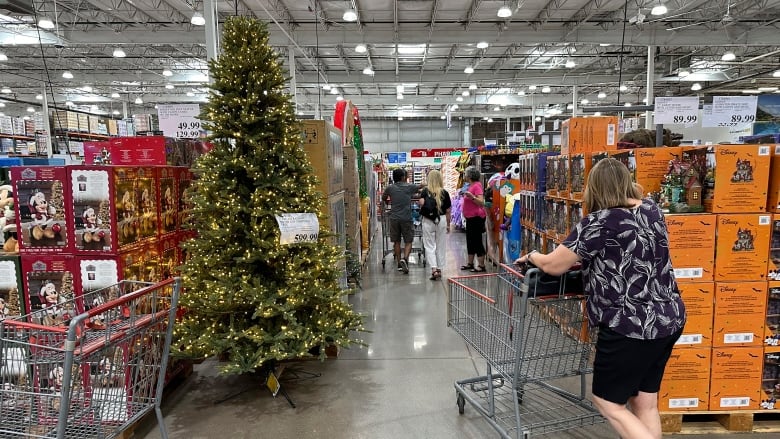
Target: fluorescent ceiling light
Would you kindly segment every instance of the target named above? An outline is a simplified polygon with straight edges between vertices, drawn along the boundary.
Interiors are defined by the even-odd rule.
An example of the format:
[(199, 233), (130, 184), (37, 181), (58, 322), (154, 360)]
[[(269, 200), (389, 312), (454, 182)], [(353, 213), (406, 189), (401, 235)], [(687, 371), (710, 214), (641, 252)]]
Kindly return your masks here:
[(520, 90), (518, 93), (519, 96), (525, 96), (526, 92), (524, 90)]
[(7, 94), (8, 94), (12, 93), (11, 89), (7, 87), (2, 87), (4, 88), (0, 89), (0, 92)]
[(37, 95), (36, 95), (35, 99), (37, 100), (41, 100), (43, 99), (43, 95), (39, 94)]
[(186, 93), (186, 96), (190, 97), (194, 97), (195, 96), (194, 92), (190, 91)]
[(757, 89), (761, 92), (773, 92), (778, 90), (778, 87), (760, 87)]
[(74, 106), (74, 103), (71, 101), (67, 101), (66, 100), (65, 105), (69, 107)]
[(397, 120), (399, 121), (403, 121), (405, 119), (401, 116), (398, 116)]
[(470, 96), (470, 92), (468, 90), (464, 90), (462, 93), (463, 98), (464, 97), (466, 97)]
[(336, 95), (339, 94), (339, 91), (337, 87), (332, 87), (330, 90), (330, 94)]
[(41, 17), (38, 22), (38, 26), (41, 28), (46, 29), (52, 29), (55, 27), (54, 23), (50, 18), (46, 17)]
[(651, 15), (656, 16), (664, 15), (668, 12), (668, 8), (664, 4), (660, 3), (656, 5), (651, 9)]
[(474, 72), (474, 68), (472, 66), (468, 66), (464, 69), (464, 73), (467, 74), (473, 74)]
[(397, 51), (399, 55), (422, 55), (425, 53), (426, 45), (424, 44), (399, 44)]
[(162, 71), (162, 75), (166, 77), (169, 77), (173, 75), (173, 72), (169, 69), (165, 69)]
[(3, 53), (0, 53), (0, 61), (7, 61), (8, 59), (7, 55)]
[(120, 94), (116, 92), (112, 92), (114, 93), (111, 93), (110, 97), (113, 98), (120, 98)]
[(603, 99), (606, 98), (606, 93), (602, 91), (603, 92), (599, 92), (597, 96), (599, 99)]
[(497, 106), (493, 108), (493, 111), (496, 112), (500, 111), (500, 107), (498, 106)]
[(609, 43), (600, 43), (599, 46), (602, 47), (609, 47), (612, 45)]
[(206, 23), (205, 19), (201, 13), (196, 11), (197, 12), (194, 12), (191, 18), (191, 24), (197, 26), (202, 26)]
[(691, 86), (691, 90), (694, 91), (698, 91), (702, 89), (702, 87), (700, 83), (695, 83)]
[(451, 110), (453, 110), (453, 111), (458, 109), (459, 107), (459, 105), (458, 104), (454, 104), (451, 106)]
[(539, 116), (536, 116), (534, 120), (536, 121), (540, 121), (543, 119)]
[(66, 79), (73, 79), (73, 74), (69, 71), (65, 71), (62, 73), (62, 77)]
[(121, 113), (117, 110), (113, 110), (112, 113), (114, 115), (118, 115)]
[(762, 93), (757, 89), (747, 89), (746, 90), (742, 90), (740, 91), (744, 94), (757, 94)]
[(722, 61), (732, 61), (736, 59), (736, 55), (731, 51), (726, 51), (722, 56)]
[(488, 118), (487, 121), (488, 123), (492, 123), (494, 120), (492, 118)]
[(31, 107), (27, 107), (26, 111), (31, 113), (34, 112), (35, 112), (35, 108)]
[(331, 90), (331, 86), (329, 84), (326, 84), (322, 85), (323, 90)]
[(619, 90), (622, 91), (627, 91), (628, 89), (629, 88), (625, 85), (620, 85)]
[(368, 66), (363, 69), (362, 73), (365, 75), (373, 76), (375, 73), (375, 71), (369, 66)]
[(464, 97), (458, 96), (456, 99), (457, 102), (463, 102), (464, 99), (462, 98)]
[(537, 88), (537, 86), (535, 85), (532, 85), (528, 86), (528, 89), (532, 91), (536, 90)]
[(487, 121), (489, 118), (486, 116), (485, 115), (482, 119), (483, 121)]
[(574, 106), (573, 104), (568, 104), (566, 108), (568, 109), (566, 110), (571, 110), (575, 107)]
[(589, 104), (589, 100), (587, 99), (582, 99), (581, 102), (582, 105), (585, 105)]
[(440, 118), (441, 120), (445, 120), (446, 119), (446, 115), (441, 115)]
[(469, 86), (469, 90), (476, 90), (478, 88), (476, 84), (472, 84)]
[(126, 54), (123, 49), (119, 48), (115, 48), (113, 51), (113, 57), (118, 58), (122, 58), (126, 57)]
[(404, 99), (404, 95), (399, 93), (398, 95), (397, 93), (397, 100), (402, 100)]
[(171, 90), (175, 88), (176, 87), (172, 84), (166, 84), (165, 87), (166, 89)]
[(541, 91), (543, 92), (541, 93), (549, 93), (551, 92), (551, 88), (548, 86), (544, 86)]
[(565, 64), (565, 67), (568, 68), (573, 68), (577, 65), (576, 64), (573, 60), (567, 60)]
[(691, 74), (690, 71), (683, 69), (678, 72), (678, 77), (679, 77), (683, 78), (688, 76)]
[(507, 18), (512, 16), (512, 12), (510, 8), (505, 5), (500, 8), (499, 8), (497, 12), (497, 16), (501, 18)]
[(629, 102), (627, 102), (623, 105), (626, 107), (630, 107), (633, 105)]
[(94, 90), (93, 89), (92, 87), (88, 85), (84, 85), (84, 86), (80, 88), (85, 92), (90, 93)]
[(777, 71), (773, 72), (772, 76), (776, 78), (780, 77), (780, 70), (775, 70)]
[(399, 94), (404, 92), (404, 85), (400, 84), (396, 86), (397, 93), (399, 93)]
[(343, 20), (349, 22), (353, 22), (357, 21), (357, 14), (355, 10), (350, 8), (345, 10), (342, 17)]
[(359, 44), (355, 47), (355, 51), (358, 53), (363, 53), (367, 52), (367, 46), (364, 44)]
[(602, 113), (600, 112), (596, 112), (595, 111), (594, 116), (598, 116), (597, 117), (602, 115)]
[(143, 101), (141, 97), (140, 96), (135, 99), (134, 103), (139, 105), (144, 103), (143, 102)]
[(344, 100), (343, 96), (340, 95), (336, 97), (337, 102), (338, 101), (342, 101)]
[(489, 43), (485, 41), (481, 41), (477, 43), (476, 47), (479, 49), (485, 49), (489, 47)]

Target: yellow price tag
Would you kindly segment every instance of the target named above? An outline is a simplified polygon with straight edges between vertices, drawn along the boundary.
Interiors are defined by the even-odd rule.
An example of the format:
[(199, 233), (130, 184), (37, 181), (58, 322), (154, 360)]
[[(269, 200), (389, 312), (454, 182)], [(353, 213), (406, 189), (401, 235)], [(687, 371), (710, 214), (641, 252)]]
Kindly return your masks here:
[(271, 392), (274, 397), (278, 394), (281, 386), (277, 378), (273, 372), (269, 372), (266, 382), (266, 386)]

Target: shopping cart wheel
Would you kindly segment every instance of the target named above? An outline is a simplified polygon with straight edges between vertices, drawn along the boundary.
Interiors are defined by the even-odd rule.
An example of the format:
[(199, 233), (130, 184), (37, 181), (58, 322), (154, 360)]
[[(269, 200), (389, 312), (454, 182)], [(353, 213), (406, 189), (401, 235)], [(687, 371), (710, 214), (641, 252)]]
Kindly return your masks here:
[(465, 399), (463, 395), (459, 393), (458, 392), (457, 399), (457, 403), (459, 414), (464, 414), (465, 408)]

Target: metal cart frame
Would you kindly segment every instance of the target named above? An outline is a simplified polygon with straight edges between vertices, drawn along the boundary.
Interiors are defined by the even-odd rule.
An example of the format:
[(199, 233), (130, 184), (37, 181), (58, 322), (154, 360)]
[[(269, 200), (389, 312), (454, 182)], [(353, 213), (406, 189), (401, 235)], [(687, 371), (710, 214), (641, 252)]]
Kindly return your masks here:
[[(114, 438), (151, 411), (155, 411), (161, 435), (164, 439), (168, 437), (160, 407), (181, 282), (176, 278), (153, 284), (129, 281), (86, 293), (71, 300), (57, 304), (58, 310), (46, 309), (13, 320), (7, 319), (0, 324), (0, 438)], [(33, 322), (40, 321), (42, 311), (48, 313), (58, 311), (68, 325), (50, 326)]]
[[(457, 381), (455, 387), (459, 412), (464, 413), (466, 400), (505, 438), (524, 438), (599, 423), (604, 421), (586, 396), (586, 375), (592, 372), (590, 366), (594, 350), (586, 316), (583, 295), (557, 295), (536, 298), (533, 290), (529, 292), (528, 278), (501, 263), (499, 273), (450, 278), (448, 285), (448, 324), (476, 351), (487, 361), (487, 371), (485, 375)], [(571, 392), (562, 387), (579, 387)]]

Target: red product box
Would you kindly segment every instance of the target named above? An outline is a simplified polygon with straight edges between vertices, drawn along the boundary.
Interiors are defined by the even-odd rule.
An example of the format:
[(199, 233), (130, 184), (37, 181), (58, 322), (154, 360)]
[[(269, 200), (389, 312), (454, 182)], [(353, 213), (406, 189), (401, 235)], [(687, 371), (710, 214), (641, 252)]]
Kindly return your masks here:
[(83, 141), (84, 155), (84, 164), (93, 164), (102, 163), (107, 158), (106, 155), (109, 154), (110, 148), (110, 142), (106, 141)]
[(161, 165), (166, 165), (166, 139), (162, 136), (139, 136), (135, 137), (121, 137), (113, 138), (109, 141), (110, 145), (111, 159), (112, 164), (117, 165), (131, 165), (138, 166)]
[(182, 261), (182, 251), (178, 244), (181, 242), (181, 237), (177, 234), (162, 237), (158, 242), (159, 248), (159, 258), (161, 279), (166, 279), (178, 275), (178, 268)]
[(72, 317), (83, 312), (83, 306), (78, 300), (78, 290), (75, 283), (75, 266), (74, 255), (26, 254), (21, 256), (21, 262), (24, 282), (24, 300), (32, 322), (49, 326), (56, 326), (64, 324)]
[(77, 256), (75, 263), (77, 271), (76, 285), (78, 291), (84, 294), (111, 286), (122, 280), (129, 280), (145, 282), (158, 282), (160, 278), (159, 251), (157, 243), (149, 243), (121, 252), (117, 255), (107, 255)]
[(178, 192), (179, 196), (178, 201), (178, 220), (177, 225), (180, 230), (186, 230), (192, 226), (191, 221), (191, 215), (193, 207), (190, 203), (188, 193), (194, 177), (193, 173), (187, 168), (181, 167), (177, 167), (173, 169), (176, 175)]
[(15, 205), (17, 232), (21, 254), (40, 253), (69, 253), (73, 251), (73, 240), (68, 231), (67, 220), (70, 216), (69, 212), (70, 206), (69, 194), (66, 189), (67, 181), (66, 167), (58, 166), (23, 166), (11, 168), (11, 179), (14, 184), (14, 191), (18, 201)]
[(177, 212), (179, 195), (178, 191), (177, 174), (174, 167), (163, 166), (155, 168), (157, 181), (156, 186), (158, 189), (157, 193), (159, 198), (157, 202), (158, 212), (158, 235), (161, 237), (176, 233), (178, 229), (178, 216)]

